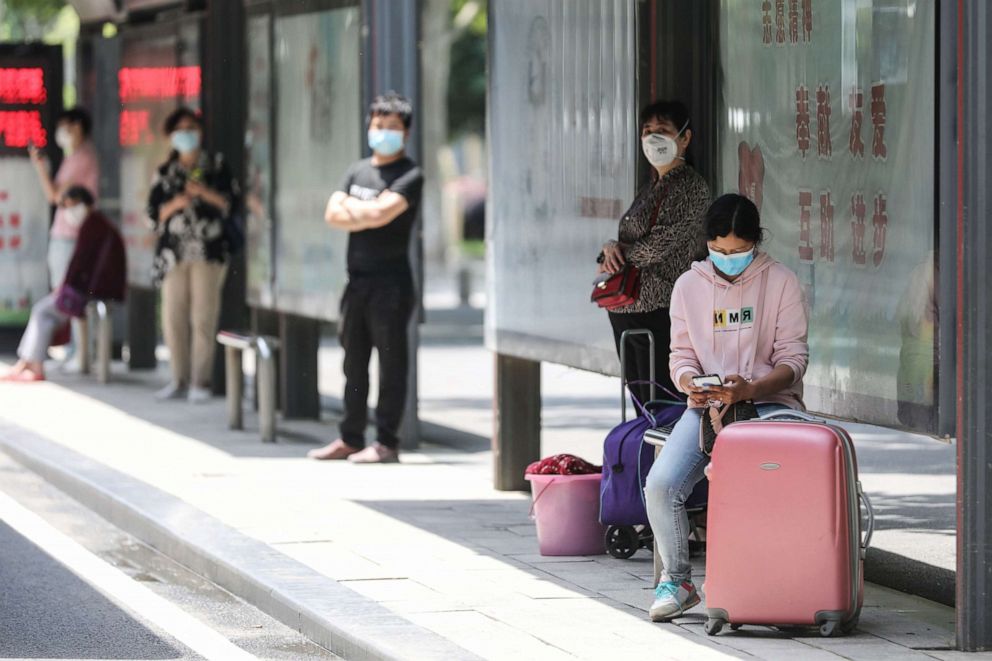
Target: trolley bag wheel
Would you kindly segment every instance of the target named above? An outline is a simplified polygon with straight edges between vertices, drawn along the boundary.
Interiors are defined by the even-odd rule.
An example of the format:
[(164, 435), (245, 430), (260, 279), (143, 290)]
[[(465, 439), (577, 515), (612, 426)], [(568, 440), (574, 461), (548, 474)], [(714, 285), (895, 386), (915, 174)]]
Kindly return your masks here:
[(627, 559), (634, 555), (641, 545), (639, 535), (634, 526), (609, 526), (606, 531), (605, 536), (605, 543), (607, 551), (610, 556), (619, 559)]
[(709, 636), (714, 636), (720, 633), (726, 623), (724, 620), (717, 618), (708, 618), (704, 626), (705, 633)]

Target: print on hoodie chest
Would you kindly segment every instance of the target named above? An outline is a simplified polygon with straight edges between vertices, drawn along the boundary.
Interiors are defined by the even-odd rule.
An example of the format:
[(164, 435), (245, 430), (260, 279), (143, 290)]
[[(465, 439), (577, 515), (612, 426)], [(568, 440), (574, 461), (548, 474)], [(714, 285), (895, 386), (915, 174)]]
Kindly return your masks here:
[(754, 324), (755, 312), (753, 307), (745, 307), (737, 309), (714, 309), (714, 330), (717, 332), (729, 332), (752, 328)]

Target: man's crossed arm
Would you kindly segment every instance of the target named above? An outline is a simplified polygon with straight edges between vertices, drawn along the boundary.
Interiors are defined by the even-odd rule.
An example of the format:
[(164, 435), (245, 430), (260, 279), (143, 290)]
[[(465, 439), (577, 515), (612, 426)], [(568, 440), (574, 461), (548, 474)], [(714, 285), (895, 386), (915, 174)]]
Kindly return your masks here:
[(375, 200), (364, 201), (340, 191), (334, 193), (329, 200), (325, 212), (325, 220), (331, 227), (351, 232), (355, 232), (382, 227), (390, 223), (409, 208), (408, 200), (401, 194), (385, 189)]

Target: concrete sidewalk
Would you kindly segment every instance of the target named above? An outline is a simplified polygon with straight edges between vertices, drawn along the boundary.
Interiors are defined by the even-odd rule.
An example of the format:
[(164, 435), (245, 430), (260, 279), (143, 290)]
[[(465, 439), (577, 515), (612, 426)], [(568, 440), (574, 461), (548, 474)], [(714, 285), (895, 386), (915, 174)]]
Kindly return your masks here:
[[(227, 432), (223, 401), (197, 407), (182, 403), (155, 403), (151, 395), (165, 374), (134, 375), (120, 372), (108, 387), (77, 376), (55, 376), (54, 382), (32, 385), (0, 385), (0, 447), (118, 525), (347, 658), (615, 658), (622, 655), (656, 658), (951, 659), (953, 611), (931, 602), (870, 585), (859, 634), (846, 638), (792, 637), (762, 627), (709, 639), (703, 634), (700, 608), (672, 625), (651, 625), (645, 611), (651, 597), (651, 561), (645, 551), (626, 562), (603, 557), (547, 558), (538, 555), (527, 495), (492, 491), (490, 453), (429, 446), (404, 455), (403, 465), (360, 466), (304, 460), (305, 450), (333, 435), (332, 421), (283, 424), (279, 444), (260, 444), (252, 414), (246, 417), (247, 432)], [(549, 430), (548, 441), (576, 450), (575, 431), (616, 400), (604, 394), (551, 407)], [(473, 419), (483, 434), (481, 405), (450, 402), (443, 409), (425, 386), (424, 417), (448, 423)], [(451, 399), (484, 399), (488, 377), (473, 368), (458, 377), (467, 380)], [(447, 368), (428, 346), (420, 364), (457, 386), (457, 372), (458, 357), (450, 354)], [(587, 393), (571, 372), (564, 380), (579, 393)]]

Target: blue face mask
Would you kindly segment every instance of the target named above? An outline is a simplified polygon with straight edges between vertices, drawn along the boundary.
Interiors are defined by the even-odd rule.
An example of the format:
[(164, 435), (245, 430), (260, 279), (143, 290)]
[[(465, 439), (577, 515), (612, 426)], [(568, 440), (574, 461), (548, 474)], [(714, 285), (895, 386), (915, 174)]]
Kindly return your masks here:
[(382, 156), (392, 156), (400, 152), (404, 147), (404, 132), (395, 130), (379, 129), (370, 129), (368, 132), (368, 146), (375, 152)]
[(173, 148), (180, 153), (184, 154), (195, 151), (200, 147), (201, 137), (200, 132), (196, 130), (177, 130), (171, 134), (170, 141)]
[(710, 260), (717, 269), (724, 274), (730, 276), (737, 276), (744, 272), (749, 265), (753, 262), (754, 256), (754, 247), (749, 252), (727, 255), (710, 250), (709, 251)]

